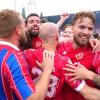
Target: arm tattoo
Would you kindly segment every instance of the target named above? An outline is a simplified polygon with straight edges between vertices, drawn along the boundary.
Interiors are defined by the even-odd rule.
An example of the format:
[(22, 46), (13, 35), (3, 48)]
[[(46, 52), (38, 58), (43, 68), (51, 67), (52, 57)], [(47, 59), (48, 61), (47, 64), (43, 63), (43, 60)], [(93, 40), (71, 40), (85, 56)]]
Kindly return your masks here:
[(93, 82), (98, 86), (100, 87), (100, 75), (95, 75), (94, 79), (93, 77)]

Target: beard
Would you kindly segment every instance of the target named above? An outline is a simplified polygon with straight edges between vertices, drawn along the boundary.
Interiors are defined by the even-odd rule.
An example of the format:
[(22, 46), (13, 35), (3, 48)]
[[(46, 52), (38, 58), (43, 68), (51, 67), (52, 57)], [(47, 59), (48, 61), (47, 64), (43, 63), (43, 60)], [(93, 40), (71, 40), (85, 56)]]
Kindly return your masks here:
[(32, 48), (32, 40), (33, 38), (38, 36), (39, 34), (40, 33), (36, 31), (34, 32), (33, 33), (31, 28), (29, 31), (26, 31), (25, 36), (20, 36), (19, 42), (19, 46), (20, 50), (23, 50), (21, 51)]
[(89, 44), (89, 40), (90, 36), (87, 37), (87, 41), (86, 39), (85, 41), (80, 38), (80, 36), (74, 36), (73, 39), (76, 45), (79, 47), (87, 46)]
[(27, 40), (26, 35), (21, 35), (19, 39), (19, 46), (20, 50), (24, 50), (24, 49), (27, 44)]
[(33, 32), (31, 28), (27, 33), (28, 37), (33, 38), (38, 36), (40, 34), (38, 33), (40, 32), (36, 31)]

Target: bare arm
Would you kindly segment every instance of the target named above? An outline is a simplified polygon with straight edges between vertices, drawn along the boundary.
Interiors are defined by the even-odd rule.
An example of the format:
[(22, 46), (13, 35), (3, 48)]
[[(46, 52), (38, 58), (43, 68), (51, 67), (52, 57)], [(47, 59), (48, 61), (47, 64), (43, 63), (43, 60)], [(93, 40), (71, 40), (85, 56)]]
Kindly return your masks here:
[[(97, 84), (97, 82), (100, 86), (100, 76), (91, 71), (90, 71), (84, 67), (84, 66), (79, 63), (78, 62), (77, 66), (72, 64), (67, 64), (66, 66), (68, 67), (63, 69), (67, 71), (65, 75), (68, 76), (73, 76), (73, 78), (69, 81), (72, 81), (78, 79), (89, 79), (93, 81)], [(97, 89), (89, 86), (86, 84), (85, 85), (82, 89), (78, 91), (86, 100), (100, 100), (100, 90)]]
[(69, 14), (67, 13), (63, 13), (60, 17), (60, 19), (57, 23), (58, 28), (62, 27), (61, 26), (65, 21), (65, 20), (69, 18)]
[(48, 87), (49, 81), (53, 66), (53, 62), (54, 58), (53, 55), (46, 52), (44, 52), (43, 59), (42, 68), (43, 66), (43, 72), (40, 78), (40, 79), (36, 84), (36, 89), (35, 93), (30, 96), (27, 100), (44, 100)]
[(87, 100), (100, 100), (100, 90), (93, 88), (87, 85), (86, 85), (78, 92)]
[(92, 80), (96, 85), (100, 87), (100, 75), (96, 74), (95, 74)]

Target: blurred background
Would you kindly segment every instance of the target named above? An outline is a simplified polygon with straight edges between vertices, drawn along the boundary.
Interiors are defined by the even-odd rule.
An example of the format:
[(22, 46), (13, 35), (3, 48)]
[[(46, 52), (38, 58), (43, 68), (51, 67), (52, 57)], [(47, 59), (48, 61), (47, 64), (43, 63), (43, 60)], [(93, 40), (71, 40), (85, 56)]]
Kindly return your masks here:
[(70, 15), (69, 19), (66, 20), (64, 24), (69, 23), (70, 23), (74, 14), (75, 13), (82, 10), (93, 10), (91, 11), (95, 12), (96, 16), (96, 31), (100, 33), (100, 0), (1, 0), (0, 5), (0, 10), (10, 8), (8, 9), (13, 9), (19, 12), (24, 16), (22, 17), (26, 18), (27, 15), (33, 12), (39, 14), (41, 16), (45, 17), (50, 21), (56, 23), (60, 18), (60, 14), (63, 14), (61, 13), (66, 12), (70, 14)]

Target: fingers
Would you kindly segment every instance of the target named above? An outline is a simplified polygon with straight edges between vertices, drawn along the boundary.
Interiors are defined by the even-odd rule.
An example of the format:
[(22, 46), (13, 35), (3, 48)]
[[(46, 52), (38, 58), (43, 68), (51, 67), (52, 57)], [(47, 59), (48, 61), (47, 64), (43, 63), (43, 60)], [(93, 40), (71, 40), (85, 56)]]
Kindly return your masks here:
[(93, 49), (93, 53), (94, 51), (95, 53), (99, 51), (100, 50), (100, 46), (97, 45), (99, 44), (96, 44)]
[(92, 48), (94, 48), (95, 44), (94, 43), (94, 39), (90, 39), (89, 42)]
[(43, 60), (41, 64), (39, 61), (36, 61), (36, 64), (44, 70), (44, 67), (46, 70), (47, 66), (51, 67), (49, 66), (53, 67), (54, 65), (54, 53), (51, 53), (46, 50), (44, 50), (43, 53)]
[(93, 39), (89, 39), (91, 40), (89, 41), (92, 48), (93, 48), (93, 52), (95, 52), (95, 53), (99, 51), (100, 49), (100, 40)]
[(67, 76), (76, 76), (76, 74), (74, 73), (67, 73), (63, 75)]
[(52, 53), (46, 50), (44, 50), (43, 53), (43, 57), (42, 66), (47, 70), (52, 70), (54, 66), (54, 53), (52, 51)]
[(67, 71), (68, 72), (72, 72), (70, 73), (75, 72), (75, 70), (70, 68), (64, 68), (62, 69)]
[(69, 80), (69, 81), (73, 81), (78, 79), (78, 77), (74, 77)]
[(63, 13), (62, 16), (65, 17), (70, 15), (67, 13)]
[(77, 69), (76, 65), (77, 67), (76, 63), (75, 65), (71, 64), (68, 64), (64, 65), (68, 68), (75, 69)]
[(49, 59), (54, 59), (54, 53), (50, 53), (49, 51), (45, 50), (43, 52), (43, 59), (48, 59), (51, 60)]
[(65, 21), (68, 17), (69, 19), (69, 14), (68, 13), (64, 13), (62, 14), (61, 15), (61, 19), (65, 19)]
[(85, 69), (85, 66), (84, 66), (78, 62), (77, 64), (78, 68), (80, 68), (84, 67)]

